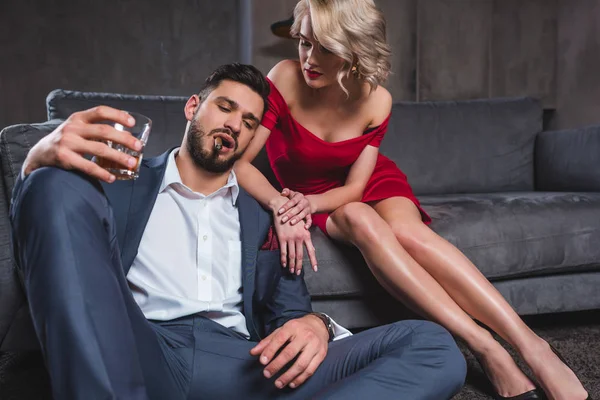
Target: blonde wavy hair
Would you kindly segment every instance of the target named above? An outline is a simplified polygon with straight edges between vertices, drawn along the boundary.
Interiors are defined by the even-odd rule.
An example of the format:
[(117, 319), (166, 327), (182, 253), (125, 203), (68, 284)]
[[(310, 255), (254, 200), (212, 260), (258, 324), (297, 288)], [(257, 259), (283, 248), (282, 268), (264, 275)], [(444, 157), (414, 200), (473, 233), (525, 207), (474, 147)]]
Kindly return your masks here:
[(372, 0), (300, 0), (294, 8), (294, 22), (289, 33), (294, 37), (299, 37), (302, 19), (310, 14), (314, 37), (322, 46), (344, 60), (343, 64), (338, 73), (337, 80), (344, 92), (348, 93), (341, 80), (353, 73), (370, 84), (372, 91), (385, 82), (390, 73), (391, 66), (389, 60), (391, 52), (386, 40), (386, 23), (383, 14), (376, 6)]

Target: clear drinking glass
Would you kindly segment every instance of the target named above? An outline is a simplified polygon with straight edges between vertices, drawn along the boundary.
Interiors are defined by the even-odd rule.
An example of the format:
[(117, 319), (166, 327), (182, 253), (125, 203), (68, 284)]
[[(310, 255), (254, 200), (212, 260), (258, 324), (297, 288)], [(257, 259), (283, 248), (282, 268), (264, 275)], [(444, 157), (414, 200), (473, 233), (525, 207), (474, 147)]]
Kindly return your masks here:
[(95, 157), (95, 161), (98, 165), (112, 173), (119, 180), (128, 180), (137, 179), (140, 165), (143, 158), (143, 151), (148, 140), (152, 125), (152, 120), (141, 114), (127, 111), (135, 120), (135, 125), (132, 127), (127, 127), (115, 122), (105, 122), (120, 131), (128, 132), (139, 140), (143, 146), (140, 152), (135, 151), (124, 146), (110, 141), (104, 141), (108, 146), (136, 158), (137, 162), (135, 166), (131, 168), (126, 167), (113, 161), (105, 159), (101, 157)]

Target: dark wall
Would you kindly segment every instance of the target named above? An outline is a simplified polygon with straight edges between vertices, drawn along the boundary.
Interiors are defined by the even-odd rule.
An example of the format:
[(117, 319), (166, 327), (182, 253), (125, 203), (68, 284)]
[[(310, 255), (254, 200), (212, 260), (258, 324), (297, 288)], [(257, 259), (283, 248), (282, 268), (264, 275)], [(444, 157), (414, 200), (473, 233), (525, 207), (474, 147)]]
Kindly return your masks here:
[[(438, 100), (527, 95), (541, 98), (545, 107), (555, 107), (557, 0), (374, 0), (384, 13), (387, 21), (388, 41), (392, 48), (392, 74), (386, 84), (395, 100)], [(253, 62), (266, 73), (279, 59), (297, 57), (297, 52), (289, 40), (276, 38), (270, 33), (269, 26), (272, 22), (288, 18), (297, 0), (253, 0)]]
[(600, 124), (600, 0), (561, 0), (558, 15), (557, 83), (557, 108), (555, 116), (552, 122), (552, 127), (558, 129), (579, 127), (594, 124)]
[(240, 19), (238, 0), (106, 0), (0, 0), (0, 46), (2, 57), (0, 64), (0, 127), (20, 122), (37, 122), (45, 120), (45, 98), (49, 91), (56, 88), (141, 94), (188, 95), (196, 91), (211, 70), (221, 64), (239, 60)]
[[(15, 123), (45, 120), (45, 96), (50, 90), (58, 88), (143, 94), (189, 95), (199, 87), (209, 71), (219, 64), (236, 61), (252, 62), (265, 73), (280, 59), (297, 57), (294, 42), (272, 36), (269, 27), (272, 22), (288, 18), (297, 0), (69, 0), (0, 0), (0, 127)], [(556, 109), (550, 127), (565, 128), (600, 123), (600, 72), (600, 0), (375, 0), (385, 13), (388, 24), (388, 38), (393, 50), (392, 60), (393, 72), (387, 85), (395, 100), (429, 100), (528, 95), (541, 98), (545, 108)]]
[[(392, 48), (392, 63), (393, 73), (386, 85), (396, 100), (438, 100), (509, 96), (532, 96), (540, 99), (551, 117), (549, 127), (555, 129), (572, 128), (600, 122), (600, 0), (374, 0), (386, 15), (388, 40)], [(288, 18), (297, 0), (253, 0), (253, 36), (252, 61), (265, 73), (280, 59), (297, 57), (297, 51), (291, 41), (274, 37), (268, 28), (272, 22)]]

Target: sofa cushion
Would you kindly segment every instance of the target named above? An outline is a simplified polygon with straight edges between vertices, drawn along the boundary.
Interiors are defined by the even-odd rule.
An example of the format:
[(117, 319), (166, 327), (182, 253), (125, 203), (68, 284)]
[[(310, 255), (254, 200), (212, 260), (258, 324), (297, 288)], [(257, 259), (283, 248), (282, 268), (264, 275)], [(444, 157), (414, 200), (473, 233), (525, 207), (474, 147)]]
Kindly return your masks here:
[(85, 92), (56, 89), (49, 93), (46, 100), (49, 119), (65, 119), (75, 112), (85, 110), (100, 105), (105, 105), (124, 110), (140, 113), (150, 118), (153, 122), (152, 130), (146, 147), (144, 151), (144, 157), (150, 157), (158, 155), (171, 148), (181, 144), (187, 121), (184, 114), (184, 107), (187, 101), (187, 97), (171, 96), (132, 95), (109, 93)]
[(527, 276), (532, 276), (600, 269), (600, 193), (585, 193), (529, 192), (525, 193), (509, 193), (433, 196), (423, 196), (421, 200), (435, 222), (431, 228), (461, 249), (490, 280)]
[(544, 191), (581, 191), (600, 192), (600, 163), (598, 159), (600, 152), (600, 125), (559, 131), (548, 131), (540, 133), (536, 138), (535, 153), (535, 169), (536, 189)]
[(381, 152), (393, 160), (407, 176), (416, 194), (488, 193), (493, 192), (534, 190), (534, 143), (536, 134), (542, 130), (542, 109), (539, 102), (530, 98), (499, 98), (480, 100), (429, 102), (416, 103), (406, 102), (394, 104), (388, 131), (381, 146)]
[[(493, 283), (496, 288), (519, 315), (528, 315), (554, 313), (569, 311), (593, 310), (600, 308), (600, 299), (597, 293), (600, 286), (600, 271), (534, 277), (497, 281)], [(312, 300), (313, 310), (326, 313), (334, 318), (337, 322), (350, 329), (372, 327), (404, 319), (412, 319), (419, 318), (380, 288), (379, 291), (366, 296), (354, 298), (317, 298)], [(319, 273), (307, 272), (308, 277), (323, 278)]]
[[(525, 193), (507, 193), (463, 195), (422, 196), (420, 200), (424, 208), (433, 218), (432, 229), (458, 247), (491, 281), (592, 270), (600, 272), (600, 193), (568, 193), (529, 192)], [(377, 286), (360, 254), (355, 248), (342, 244), (330, 245), (325, 235), (319, 229), (312, 229), (312, 237), (317, 253), (319, 272), (315, 274), (307, 271), (306, 278), (309, 291), (315, 299), (333, 297), (352, 297), (376, 291)], [(311, 268), (305, 262), (304, 269)]]
[(318, 265), (318, 273), (313, 273), (306, 253), (304, 249), (303, 267), (307, 286), (313, 300), (322, 298), (341, 297), (355, 297), (370, 292), (377, 292), (378, 290), (376, 282), (373, 277), (360, 252), (353, 246), (331, 241), (319, 228), (314, 226), (310, 228), (312, 243), (315, 248)]

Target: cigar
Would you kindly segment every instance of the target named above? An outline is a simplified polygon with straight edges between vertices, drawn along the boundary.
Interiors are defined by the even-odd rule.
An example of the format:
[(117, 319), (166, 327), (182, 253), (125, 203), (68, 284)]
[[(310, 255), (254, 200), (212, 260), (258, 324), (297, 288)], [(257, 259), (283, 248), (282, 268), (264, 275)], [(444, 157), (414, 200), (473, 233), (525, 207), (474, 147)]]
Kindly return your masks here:
[(215, 148), (218, 152), (219, 151), (221, 150), (223, 146), (222, 143), (222, 139), (221, 137), (217, 137), (216, 139), (215, 137)]

